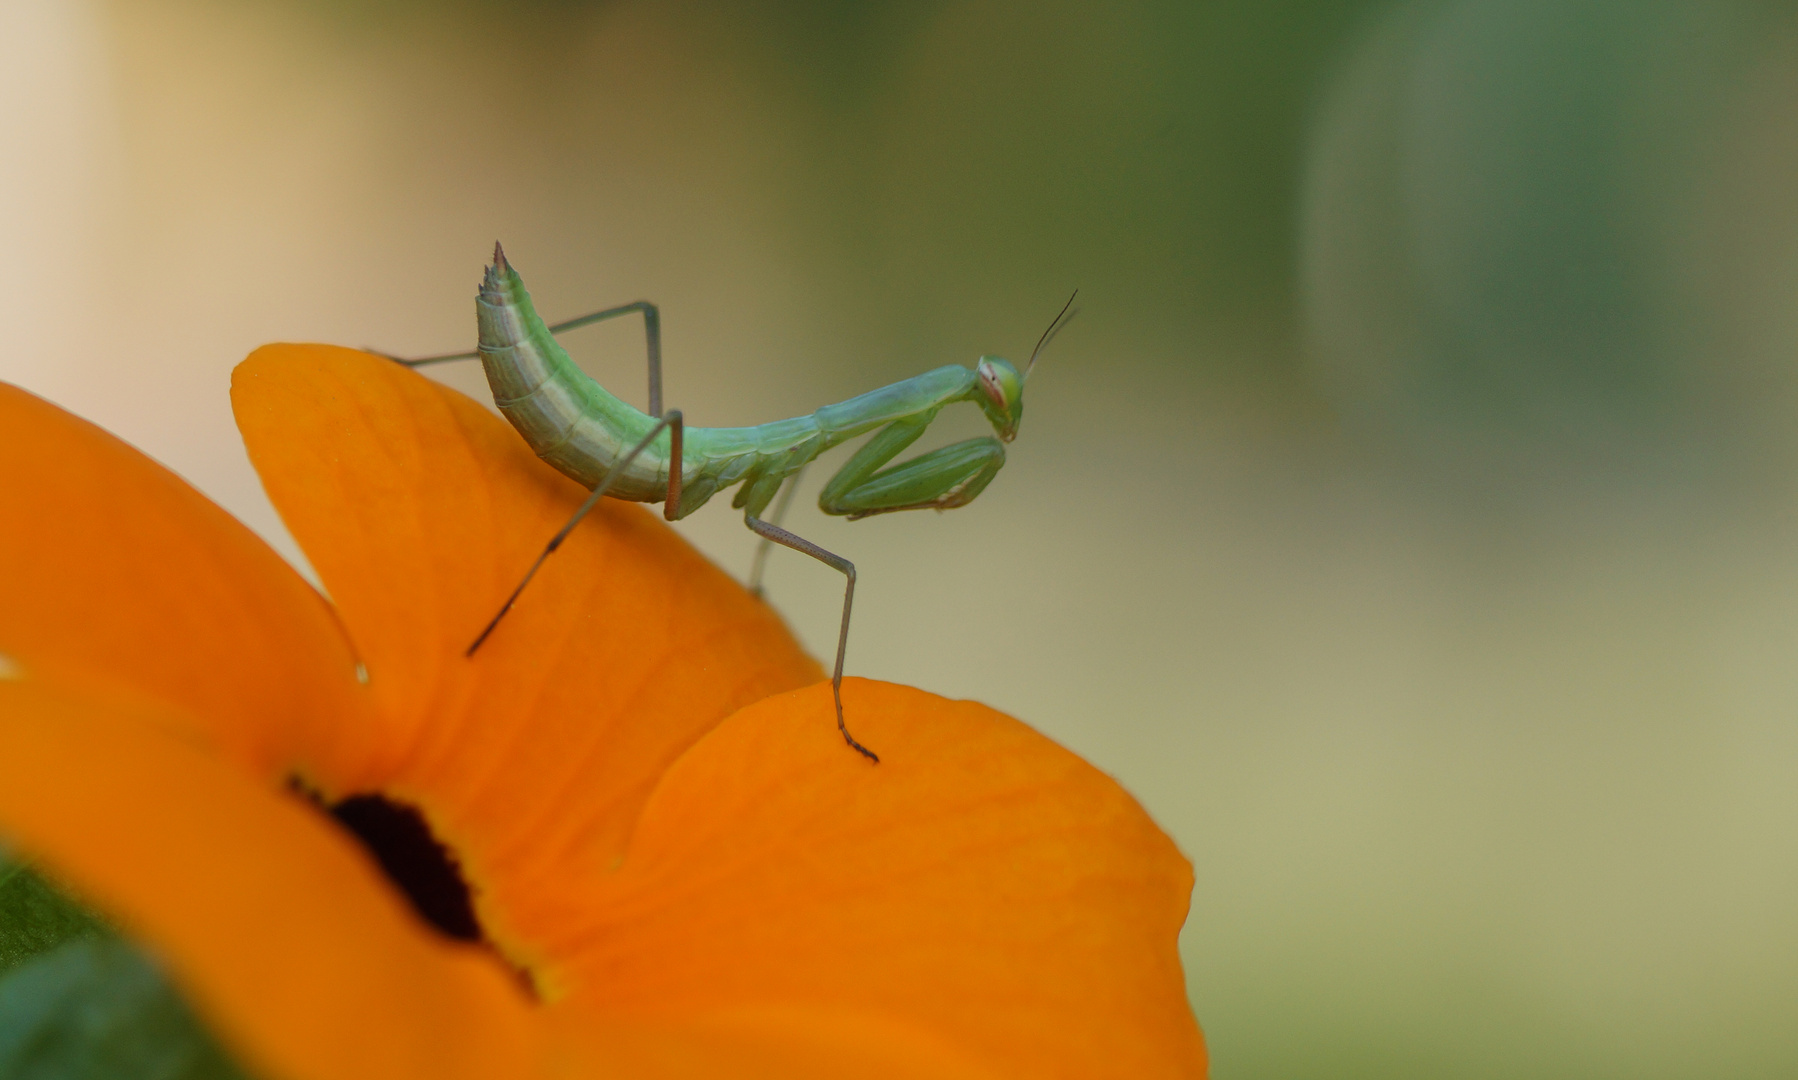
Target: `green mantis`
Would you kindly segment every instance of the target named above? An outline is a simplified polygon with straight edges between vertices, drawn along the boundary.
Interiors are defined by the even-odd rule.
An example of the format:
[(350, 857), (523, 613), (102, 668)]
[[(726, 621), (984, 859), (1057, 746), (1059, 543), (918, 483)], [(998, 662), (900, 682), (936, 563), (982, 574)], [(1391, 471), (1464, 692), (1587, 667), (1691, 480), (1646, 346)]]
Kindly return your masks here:
[[(1023, 386), (1042, 348), (1068, 317), (1073, 297), (1043, 335), (1022, 374), (1007, 360), (983, 355), (973, 367), (945, 366), (818, 410), (807, 416), (736, 428), (688, 427), (679, 410), (662, 410), (659, 312), (652, 303), (637, 301), (548, 327), (537, 315), (521, 280), (497, 243), (477, 299), (478, 351), (397, 361), (411, 366), (480, 357), (497, 406), (541, 458), (592, 493), (538, 556), (507, 600), (466, 651), (470, 658), (497, 627), (541, 566), (603, 496), (663, 504), (668, 521), (687, 517), (720, 491), (739, 484), (732, 506), (742, 509), (746, 526), (764, 540), (807, 554), (844, 574), (846, 583), (832, 682), (838, 728), (848, 745), (875, 763), (880, 758), (851, 735), (843, 716), (841, 685), (856, 579), (854, 563), (761, 518), (779, 490), (822, 453), (862, 434), (877, 432), (826, 484), (818, 500), (822, 512), (856, 519), (901, 510), (963, 507), (985, 489), (1005, 462), (1004, 443), (1014, 440), (1021, 420)], [(644, 318), (648, 348), (649, 412), (641, 412), (616, 398), (574, 365), (553, 335), (586, 324), (635, 313)], [(889, 467), (885, 466), (921, 436), (944, 406), (971, 401), (983, 411), (998, 436), (967, 439)]]

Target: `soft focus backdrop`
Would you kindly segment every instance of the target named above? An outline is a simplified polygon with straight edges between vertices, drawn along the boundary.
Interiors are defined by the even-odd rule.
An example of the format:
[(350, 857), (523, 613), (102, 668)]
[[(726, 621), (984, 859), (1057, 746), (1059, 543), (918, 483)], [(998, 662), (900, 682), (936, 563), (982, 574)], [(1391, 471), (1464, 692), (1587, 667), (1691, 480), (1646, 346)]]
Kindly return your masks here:
[[(1183, 957), (1219, 1079), (1788, 1077), (1798, 1073), (1798, 141), (1798, 5), (1740, 0), (1226, 0), (1105, 3), (629, 2), (0, 0), (0, 374), (112, 429), (185, 476), (300, 561), (249, 469), (229, 415), (227, 374), (258, 343), (308, 339), (421, 353), (471, 347), (473, 288), (498, 237), (552, 319), (644, 296), (664, 306), (669, 401), (701, 425), (765, 422), (985, 351), (1021, 358), (1073, 286), (1083, 311), (1039, 367), (1008, 468), (972, 508), (844, 523), (801, 503), (789, 524), (856, 561), (863, 574), (849, 668), (1008, 709), (1115, 774), (1176, 838), (1198, 870)], [(832, 643), (840, 579), (800, 556), (776, 552), (770, 594), (816, 652)], [(570, 344), (597, 378), (642, 402), (640, 327), (621, 324), (580, 331)], [(731, 570), (746, 571), (753, 544), (734, 513), (715, 505), (679, 528)], [(441, 376), (480, 397), (478, 367)], [(941, 438), (979, 429), (970, 409)]]

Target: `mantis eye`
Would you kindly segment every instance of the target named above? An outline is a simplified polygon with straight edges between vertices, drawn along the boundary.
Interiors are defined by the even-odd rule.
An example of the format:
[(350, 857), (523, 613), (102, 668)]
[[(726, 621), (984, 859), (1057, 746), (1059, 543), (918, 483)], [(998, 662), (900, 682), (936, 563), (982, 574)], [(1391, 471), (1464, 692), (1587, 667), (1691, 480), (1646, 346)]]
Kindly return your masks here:
[(998, 357), (982, 356), (976, 366), (976, 371), (982, 391), (996, 409), (1008, 413), (1014, 410), (1021, 395), (1022, 382), (1015, 369), (1006, 361)]
[(1003, 410), (1008, 408), (1003, 388), (1000, 383), (996, 372), (983, 362), (978, 369), (979, 380), (983, 391), (996, 408)]

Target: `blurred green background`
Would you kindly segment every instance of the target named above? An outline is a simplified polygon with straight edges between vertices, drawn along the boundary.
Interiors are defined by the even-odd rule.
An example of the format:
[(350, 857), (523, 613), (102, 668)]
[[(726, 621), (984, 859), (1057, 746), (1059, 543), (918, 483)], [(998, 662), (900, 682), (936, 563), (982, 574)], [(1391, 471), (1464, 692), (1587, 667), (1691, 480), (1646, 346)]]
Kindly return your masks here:
[[(854, 3), (807, 2), (251, 3), (246, 0), (6, 0), (0, 47), (0, 374), (111, 428), (177, 470), (299, 560), (241, 453), (225, 396), (230, 367), (262, 341), (321, 340), (423, 353), (470, 346), (477, 274), (497, 236), (552, 319), (643, 296), (663, 305), (670, 400), (698, 424), (760, 423), (987, 351), (1021, 358), (1073, 286), (1083, 311), (1039, 367), (1008, 468), (972, 508), (848, 523), (801, 509), (789, 523), (861, 568), (851, 671), (990, 702), (1025, 719), (1117, 776), (1179, 841), (1198, 873), (1182, 954), (1219, 1080), (1379, 1077), (1749, 1078), (1798, 1076), (1798, 109), (1798, 3), (1532, 0)], [(834, 635), (838, 578), (797, 556), (775, 555), (770, 594), (817, 653)], [(590, 372), (635, 400), (644, 385), (638, 328), (607, 325), (571, 340)], [(752, 539), (722, 506), (681, 525), (733, 572), (747, 569)], [(942, 425), (944, 442), (979, 429), (972, 414)], [(478, 369), (442, 377), (481, 397)]]

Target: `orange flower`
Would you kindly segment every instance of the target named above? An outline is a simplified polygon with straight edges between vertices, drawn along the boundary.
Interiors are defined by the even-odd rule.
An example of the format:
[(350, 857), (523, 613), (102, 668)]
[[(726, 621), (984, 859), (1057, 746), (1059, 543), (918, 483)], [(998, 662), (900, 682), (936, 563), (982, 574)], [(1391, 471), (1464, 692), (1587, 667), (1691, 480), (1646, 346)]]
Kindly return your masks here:
[[(609, 501), (575, 533), (475, 660), (461, 650), (584, 492), (534, 459), (511, 431), (477, 404), (384, 360), (323, 346), (268, 346), (237, 368), (232, 396), (252, 460), (331, 596), (327, 603), (261, 542), (174, 476), (99, 430), (17, 389), (0, 386), (0, 654), (0, 830), (160, 953), (188, 997), (250, 1066), (269, 1078), (690, 1076), (1202, 1076), (1205, 1064), (1174, 947), (1192, 882), (1187, 864), (1124, 791), (1077, 758), (992, 709), (856, 679), (843, 688), (856, 731), (884, 755), (876, 767), (842, 747), (821, 673), (771, 613), (641, 508)], [(295, 790), (329, 804), (371, 792), (418, 810), (468, 883), (480, 942), (454, 940), (424, 922), (352, 837)]]

